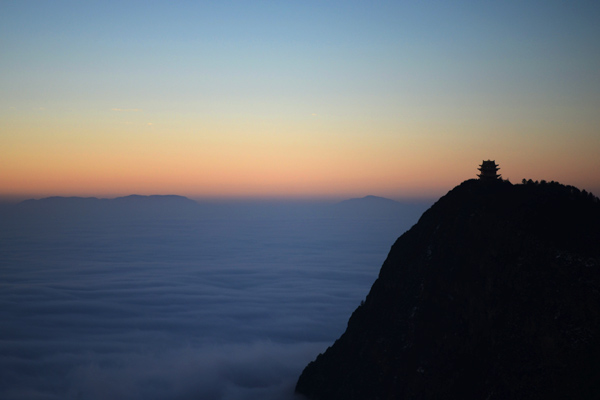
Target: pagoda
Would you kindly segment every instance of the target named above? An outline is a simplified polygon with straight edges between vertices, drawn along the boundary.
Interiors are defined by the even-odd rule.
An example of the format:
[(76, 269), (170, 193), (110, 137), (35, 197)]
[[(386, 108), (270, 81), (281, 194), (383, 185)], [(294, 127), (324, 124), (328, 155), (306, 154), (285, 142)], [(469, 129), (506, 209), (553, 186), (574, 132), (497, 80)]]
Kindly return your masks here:
[(500, 169), (494, 160), (481, 161), (483, 162), (478, 169), (481, 173), (477, 176), (483, 181), (493, 181), (498, 180), (502, 177), (496, 172)]

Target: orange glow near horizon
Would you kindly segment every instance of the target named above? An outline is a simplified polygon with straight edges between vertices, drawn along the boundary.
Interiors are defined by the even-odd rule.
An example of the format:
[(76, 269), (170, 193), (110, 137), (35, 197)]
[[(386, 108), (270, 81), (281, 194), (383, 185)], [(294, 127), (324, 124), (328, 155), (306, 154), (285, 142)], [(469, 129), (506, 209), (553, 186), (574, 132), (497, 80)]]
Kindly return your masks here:
[(524, 178), (554, 180), (592, 190), (597, 178), (592, 172), (600, 170), (600, 164), (595, 157), (580, 158), (579, 163), (570, 162), (568, 155), (554, 154), (551, 162), (530, 154), (525, 148), (521, 154), (513, 152), (488, 156), (491, 152), (481, 151), (482, 157), (477, 157), (464, 149), (439, 146), (419, 151), (418, 141), (407, 147), (386, 143), (381, 147), (361, 141), (339, 146), (298, 146), (287, 143), (278, 144), (251, 141), (235, 146), (194, 146), (190, 143), (175, 147), (163, 142), (143, 145), (136, 152), (125, 146), (114, 150), (109, 146), (103, 149), (100, 144), (67, 147), (39, 145), (37, 151), (15, 152), (4, 158), (4, 174), (0, 177), (1, 197), (44, 197), (52, 195), (110, 197), (132, 194), (178, 194), (197, 198), (250, 197), (308, 198), (313, 197), (333, 198), (356, 197), (372, 194), (395, 198), (437, 197), (464, 180), (475, 177), (477, 165), (484, 159), (493, 158), (500, 164), (502, 176), (517, 184)]
[[(280, 120), (247, 118), (243, 124), (238, 121), (201, 122), (196, 120), (153, 124), (116, 124), (109, 118), (98, 118), (86, 124), (65, 125), (59, 118), (32, 120), (13, 118), (9, 127), (13, 132), (13, 142), (7, 141), (2, 156), (2, 174), (0, 178), (0, 197), (43, 197), (57, 195), (108, 197), (132, 194), (177, 194), (195, 198), (247, 197), (312, 198), (340, 198), (372, 194), (395, 198), (437, 197), (466, 179), (475, 178), (477, 165), (484, 159), (493, 158), (500, 164), (502, 176), (516, 184), (524, 178), (554, 180), (592, 190), (600, 185), (594, 172), (600, 170), (600, 162), (595, 152), (600, 140), (583, 135), (561, 138), (540, 146), (545, 137), (533, 134), (526, 138), (490, 133), (484, 144), (475, 133), (463, 132), (409, 121), (399, 125), (382, 122), (367, 126), (361, 120), (341, 122), (324, 118), (299, 121), (292, 125)], [(394, 134), (379, 134), (395, 130)]]

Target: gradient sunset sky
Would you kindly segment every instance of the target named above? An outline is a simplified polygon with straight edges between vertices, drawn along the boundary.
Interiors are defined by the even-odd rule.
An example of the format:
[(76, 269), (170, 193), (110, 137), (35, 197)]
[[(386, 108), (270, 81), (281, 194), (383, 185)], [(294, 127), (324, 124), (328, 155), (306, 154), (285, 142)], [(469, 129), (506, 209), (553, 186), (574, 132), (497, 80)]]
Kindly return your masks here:
[(600, 1), (283, 1), (263, 2), (241, 1), (0, 1), (0, 197), (36, 198), (54, 195), (112, 197), (131, 194), (178, 194), (193, 197), (352, 197), (372, 194), (394, 198), (439, 196), (462, 181), (476, 176), (478, 164), (485, 159), (496, 159), (504, 177), (516, 183), (525, 178), (553, 180), (600, 193)]

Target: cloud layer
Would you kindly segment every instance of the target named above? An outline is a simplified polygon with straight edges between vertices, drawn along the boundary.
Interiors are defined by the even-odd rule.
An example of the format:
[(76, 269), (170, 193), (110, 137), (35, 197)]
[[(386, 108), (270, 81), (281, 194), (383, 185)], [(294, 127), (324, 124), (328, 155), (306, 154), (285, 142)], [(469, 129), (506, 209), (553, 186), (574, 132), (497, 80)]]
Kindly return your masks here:
[(418, 219), (368, 219), (282, 214), (272, 218), (258, 217), (242, 206), (230, 218), (154, 219), (62, 221), (6, 225), (0, 232), (0, 319), (0, 397), (4, 399), (211, 399), (228, 400), (251, 399), (292, 399), (295, 382), (303, 367), (342, 333), (349, 315), (367, 293), (394, 239)]

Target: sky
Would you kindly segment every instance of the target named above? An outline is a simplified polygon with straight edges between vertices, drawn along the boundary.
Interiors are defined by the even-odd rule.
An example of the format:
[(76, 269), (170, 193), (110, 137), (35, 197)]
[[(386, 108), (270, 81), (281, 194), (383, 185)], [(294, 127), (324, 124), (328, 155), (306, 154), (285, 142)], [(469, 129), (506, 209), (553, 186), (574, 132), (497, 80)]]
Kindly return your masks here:
[(168, 2), (152, 1), (0, 1), (0, 198), (35, 198), (55, 195), (112, 197), (133, 194), (177, 194), (197, 198), (249, 197), (336, 198), (376, 195), (394, 198), (439, 196), (464, 180), (475, 177), (481, 160), (494, 159), (500, 164), (502, 176), (516, 183), (524, 178), (554, 180), (600, 194), (600, 18), (600, 5), (594, 1), (413, 2), (403, 1)]

